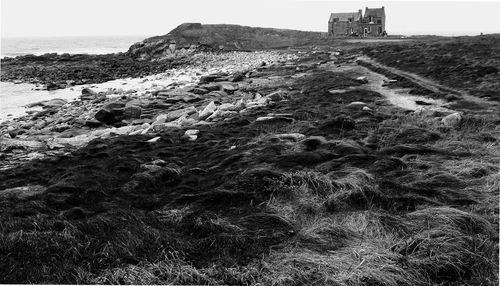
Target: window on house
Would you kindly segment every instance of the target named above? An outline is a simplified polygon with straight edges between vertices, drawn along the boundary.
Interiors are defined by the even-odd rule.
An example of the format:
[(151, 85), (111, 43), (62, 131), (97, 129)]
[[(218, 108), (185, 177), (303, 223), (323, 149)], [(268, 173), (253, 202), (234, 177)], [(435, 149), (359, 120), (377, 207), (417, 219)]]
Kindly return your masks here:
[(351, 24), (353, 20), (353, 19), (354, 18), (350, 18), (348, 19)]
[(381, 24), (382, 23), (381, 19), (378, 19), (377, 22), (377, 24)]
[(339, 18), (334, 18), (333, 21), (335, 23), (339, 21)]

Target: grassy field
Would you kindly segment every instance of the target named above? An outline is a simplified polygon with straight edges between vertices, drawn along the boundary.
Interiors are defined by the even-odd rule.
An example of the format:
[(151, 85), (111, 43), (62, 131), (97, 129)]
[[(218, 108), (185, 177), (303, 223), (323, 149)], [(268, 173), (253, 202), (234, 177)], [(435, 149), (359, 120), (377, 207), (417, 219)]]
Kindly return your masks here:
[[(498, 207), (500, 188), (500, 116), (485, 115), (478, 109), (464, 110), (460, 123), (452, 127), (443, 126), (441, 120), (446, 114), (438, 112), (413, 112), (390, 105), (380, 94), (363, 88), (355, 73), (327, 70), (320, 63), (330, 62), (330, 52), (309, 51), (291, 64), (270, 66), (253, 73), (247, 81), (276, 77), (282, 80), (279, 86), (255, 86), (242, 92), (267, 94), (281, 88), (287, 98), (200, 129), (197, 141), (183, 141), (183, 130), (165, 130), (156, 144), (145, 143), (151, 136), (120, 136), (106, 140), (94, 140), (89, 145), (66, 156), (34, 161), (0, 172), (0, 189), (28, 186), (42, 186), (47, 189), (28, 198), (0, 190), (0, 283), (122, 284), (341, 285), (498, 285)], [(255, 119), (270, 113), (291, 114), (293, 123), (256, 124)], [(365, 52), (383, 61), (401, 45), (396, 43), (376, 52), (370, 49)], [(341, 53), (336, 64), (353, 65), (357, 50)], [(414, 57), (419, 57), (420, 49), (402, 50)], [(344, 93), (332, 94), (331, 89), (347, 89)], [(351, 102), (363, 101), (365, 109)]]

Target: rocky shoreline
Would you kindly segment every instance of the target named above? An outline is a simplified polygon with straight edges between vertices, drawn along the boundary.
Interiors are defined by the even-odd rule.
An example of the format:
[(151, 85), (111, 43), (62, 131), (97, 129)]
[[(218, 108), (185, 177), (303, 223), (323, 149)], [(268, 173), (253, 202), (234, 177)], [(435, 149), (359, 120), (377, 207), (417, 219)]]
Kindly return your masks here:
[[(164, 73), (143, 77), (134, 84), (130, 84), (131, 80), (126, 79), (116, 87), (99, 88), (97, 84), (95, 88), (82, 86), (80, 100), (71, 102), (61, 99), (54, 99), (32, 104), (28, 107), (41, 106), (42, 111), (32, 111), (29, 115), (5, 121), (0, 124), (2, 160), (1, 169), (9, 168), (21, 161), (42, 158), (46, 155), (61, 154), (84, 146), (93, 139), (107, 139), (114, 136), (125, 135), (154, 135), (171, 128), (195, 128), (202, 125), (209, 125), (238, 113), (243, 113), (253, 108), (257, 108), (284, 96), (284, 92), (278, 91), (265, 95), (252, 92), (255, 86), (262, 85), (258, 80), (251, 80), (260, 71), (271, 65), (296, 59), (296, 55), (274, 52), (245, 52), (207, 53), (203, 52), (191, 55), (190, 63), (181, 67), (168, 70)], [(129, 83), (125, 89), (118, 86)], [(272, 84), (271, 80), (264, 84)], [(195, 137), (186, 135), (188, 139)]]
[(108, 54), (104, 55), (68, 54), (58, 54), (54, 53), (37, 56), (32, 55), (20, 56), (13, 58), (6, 57), (1, 60), (1, 77), (3, 81), (18, 83), (26, 82), (38, 85), (40, 89), (49, 90), (53, 90), (65, 88), (77, 85), (100, 83), (116, 79), (130, 77), (141, 77), (161, 73), (173, 68), (186, 64), (190, 60), (182, 56), (174, 57), (159, 62), (143, 61), (134, 60), (125, 53)]

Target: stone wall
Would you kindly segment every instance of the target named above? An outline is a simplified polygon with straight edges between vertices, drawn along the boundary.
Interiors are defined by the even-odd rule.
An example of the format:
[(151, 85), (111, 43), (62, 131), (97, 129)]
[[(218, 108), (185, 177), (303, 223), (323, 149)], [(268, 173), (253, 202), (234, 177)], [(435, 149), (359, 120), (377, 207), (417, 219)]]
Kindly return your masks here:
[(359, 23), (357, 22), (348, 22), (340, 21), (342, 22), (338, 22), (332, 23), (334, 22), (329, 22), (329, 35), (332, 36), (347, 36), (354, 32), (358, 32), (359, 30)]

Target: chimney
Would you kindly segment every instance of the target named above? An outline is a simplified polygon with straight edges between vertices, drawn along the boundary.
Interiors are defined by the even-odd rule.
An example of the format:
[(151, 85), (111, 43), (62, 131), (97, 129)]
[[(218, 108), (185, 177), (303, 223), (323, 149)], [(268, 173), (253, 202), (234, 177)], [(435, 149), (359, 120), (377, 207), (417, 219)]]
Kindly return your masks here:
[(360, 14), (362, 14), (362, 9), (359, 9), (358, 12)]
[(384, 10), (384, 6), (382, 6), (382, 10)]

